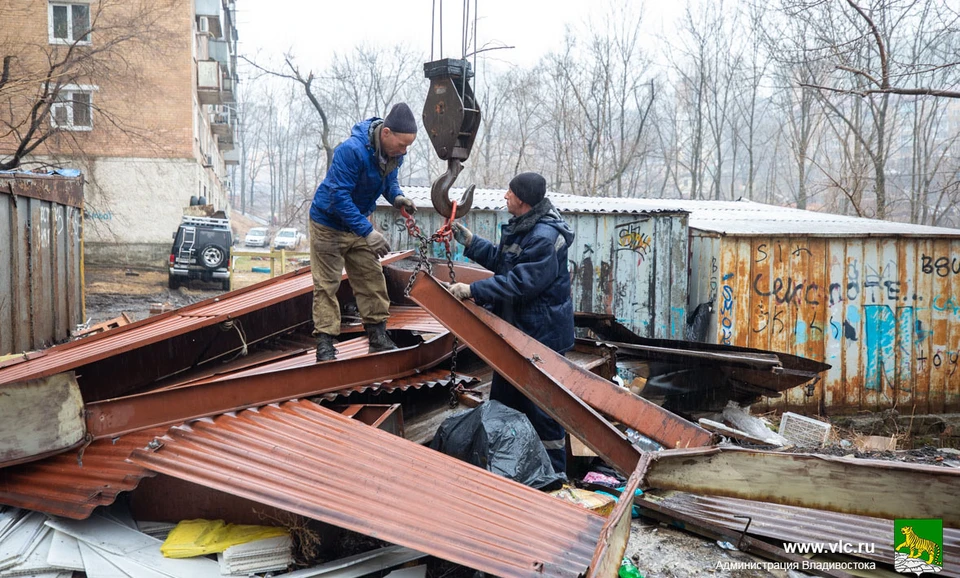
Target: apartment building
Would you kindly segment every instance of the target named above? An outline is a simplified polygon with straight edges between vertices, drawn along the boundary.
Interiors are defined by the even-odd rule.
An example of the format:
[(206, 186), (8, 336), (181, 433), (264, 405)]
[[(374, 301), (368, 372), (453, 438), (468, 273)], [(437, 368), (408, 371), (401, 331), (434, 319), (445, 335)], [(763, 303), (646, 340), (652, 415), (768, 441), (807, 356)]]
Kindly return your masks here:
[[(236, 130), (237, 37), (234, 0), (104, 0), (44, 1), (0, 0), (0, 29), (0, 57), (13, 52), (14, 72), (27, 79), (21, 87), (55, 85), (53, 101), (38, 130), (51, 132), (22, 162), (26, 169), (42, 164), (81, 169), (86, 181), (84, 221), (85, 254), (88, 262), (163, 266), (184, 207), (195, 196), (225, 210), (231, 185), (227, 168), (240, 162), (234, 146)], [(9, 90), (1, 95), (7, 108), (29, 107), (38, 89), (30, 89), (22, 97)], [(18, 145), (9, 132), (0, 138), (0, 160)], [(55, 63), (69, 61), (73, 64), (56, 70)]]

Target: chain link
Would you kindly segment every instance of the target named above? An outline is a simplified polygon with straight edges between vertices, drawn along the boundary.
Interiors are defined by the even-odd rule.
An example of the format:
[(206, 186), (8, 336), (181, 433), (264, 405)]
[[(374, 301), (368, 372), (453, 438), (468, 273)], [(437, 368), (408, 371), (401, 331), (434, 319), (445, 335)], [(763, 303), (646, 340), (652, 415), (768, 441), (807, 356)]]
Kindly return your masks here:
[[(451, 284), (456, 283), (456, 274), (451, 247), (453, 236), (451, 225), (455, 218), (456, 210), (456, 203), (454, 203), (452, 215), (446, 224), (429, 238), (421, 230), (414, 217), (409, 214), (403, 209), (401, 210), (408, 233), (418, 241), (417, 257), (417, 264), (404, 291), (404, 295), (408, 298), (416, 279), (417, 275), (421, 270), (432, 276), (432, 264), (429, 259), (428, 249), (432, 243), (443, 243)], [(459, 404), (458, 393), (462, 391), (462, 387), (456, 383), (457, 377), (456, 370), (459, 339), (455, 337), (453, 343), (451, 355), (451, 369), (449, 378), (451, 385), (451, 407)]]

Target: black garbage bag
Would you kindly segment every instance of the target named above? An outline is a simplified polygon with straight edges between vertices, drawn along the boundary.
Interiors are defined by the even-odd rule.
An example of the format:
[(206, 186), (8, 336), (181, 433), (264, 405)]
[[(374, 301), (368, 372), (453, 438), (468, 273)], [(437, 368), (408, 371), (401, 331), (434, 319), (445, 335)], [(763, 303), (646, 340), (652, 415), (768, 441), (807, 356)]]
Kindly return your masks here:
[(534, 428), (524, 414), (491, 399), (477, 407), (447, 418), (440, 426), (431, 444), (431, 448), (513, 480), (537, 489), (542, 489), (560, 485), (566, 477), (553, 471), (550, 459)]

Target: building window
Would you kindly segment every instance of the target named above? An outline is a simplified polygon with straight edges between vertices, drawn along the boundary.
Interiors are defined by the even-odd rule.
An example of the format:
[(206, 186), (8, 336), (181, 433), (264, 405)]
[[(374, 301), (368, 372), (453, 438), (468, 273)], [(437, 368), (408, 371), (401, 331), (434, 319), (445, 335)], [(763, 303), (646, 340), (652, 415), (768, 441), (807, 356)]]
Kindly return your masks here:
[(92, 94), (96, 87), (84, 86), (65, 86), (58, 95), (56, 101), (51, 108), (51, 123), (54, 127), (66, 130), (88, 131), (93, 129), (92, 116), (93, 109)]
[(49, 38), (51, 44), (90, 44), (90, 8), (88, 4), (82, 3), (50, 3), (49, 8)]

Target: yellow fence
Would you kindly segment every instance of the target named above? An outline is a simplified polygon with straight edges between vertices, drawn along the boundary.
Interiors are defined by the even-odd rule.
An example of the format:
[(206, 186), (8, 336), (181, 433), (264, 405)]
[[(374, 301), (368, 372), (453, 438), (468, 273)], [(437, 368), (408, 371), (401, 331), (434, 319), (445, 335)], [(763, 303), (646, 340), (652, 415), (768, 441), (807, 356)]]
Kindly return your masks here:
[[(310, 252), (298, 251), (275, 250), (270, 252), (240, 251), (231, 251), (232, 260), (231, 267), (233, 273), (236, 269), (236, 258), (240, 257), (244, 257), (264, 259), (269, 259), (269, 273), (271, 278), (286, 273), (289, 261), (293, 259), (305, 259), (309, 262)], [(279, 270), (276, 263), (279, 262)]]

